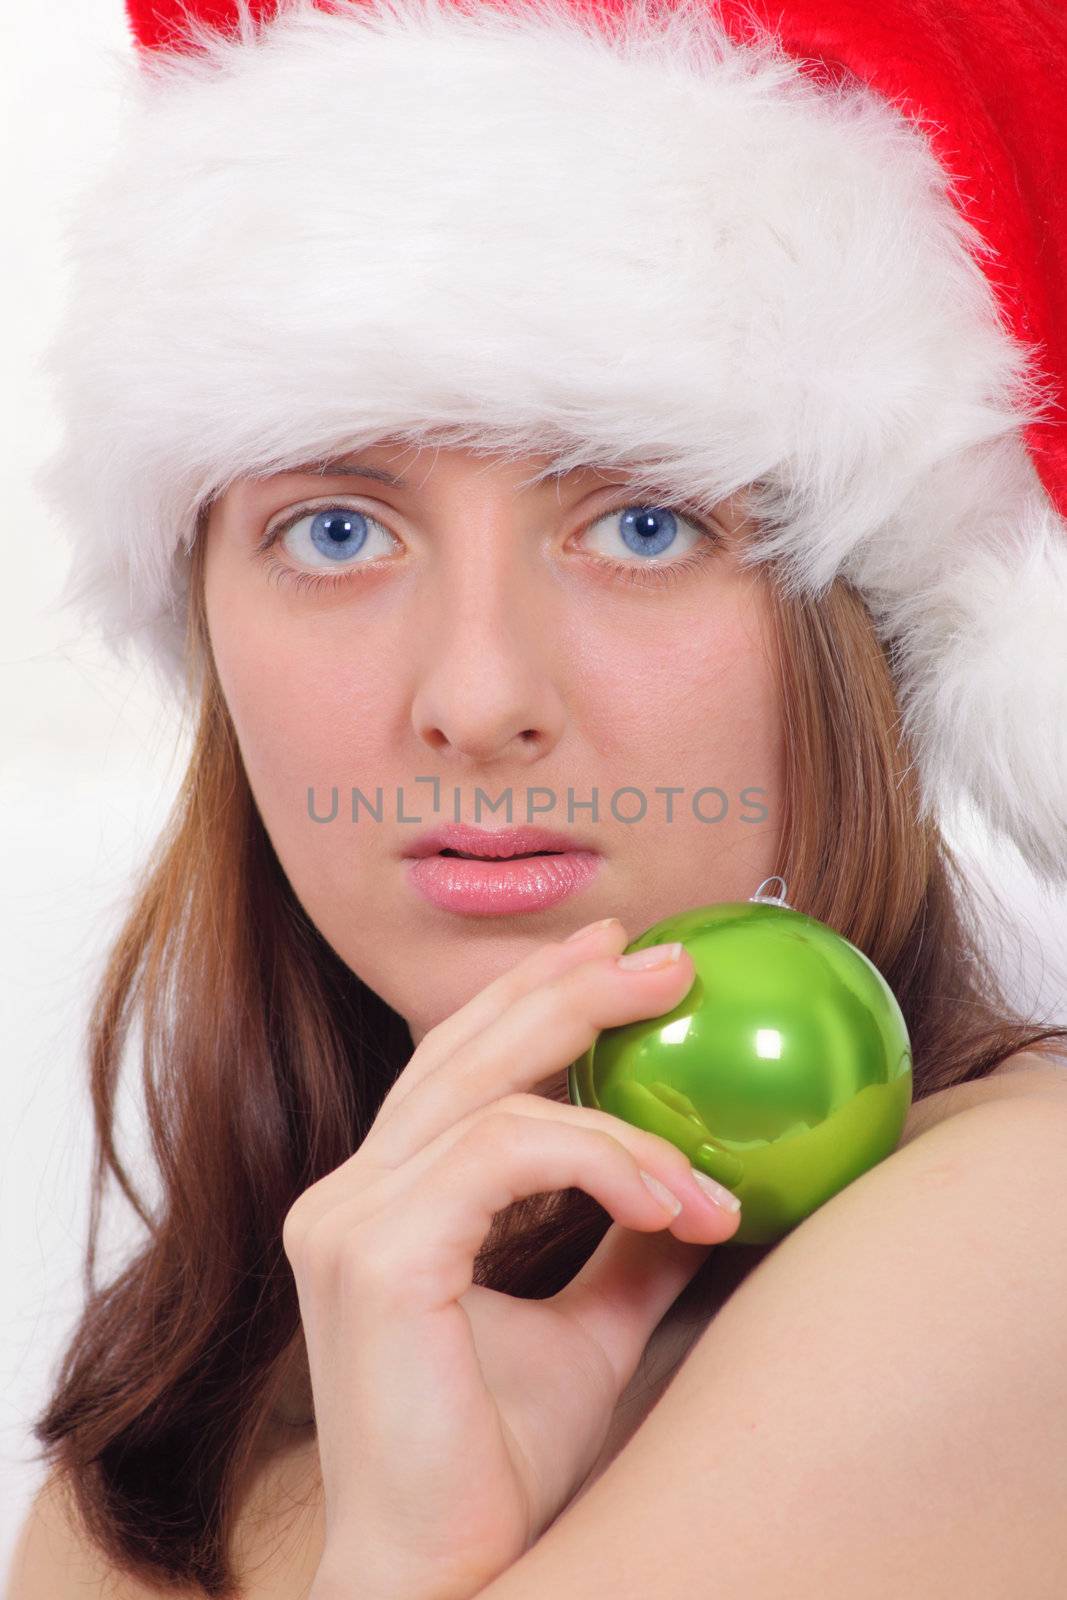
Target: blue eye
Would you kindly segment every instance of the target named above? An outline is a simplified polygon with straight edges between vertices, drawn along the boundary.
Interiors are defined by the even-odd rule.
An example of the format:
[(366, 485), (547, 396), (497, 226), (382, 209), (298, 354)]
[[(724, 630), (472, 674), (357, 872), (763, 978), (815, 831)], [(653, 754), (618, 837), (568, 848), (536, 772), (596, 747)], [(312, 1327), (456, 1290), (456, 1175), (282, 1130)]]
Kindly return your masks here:
[[(396, 543), (377, 520), (358, 509), (338, 505), (303, 514), (291, 520), (279, 533), (289, 555), (311, 566), (339, 566), (369, 548), (371, 554), (380, 554)], [(375, 538), (375, 530), (386, 535), (385, 540)], [(316, 562), (316, 553), (323, 559)]]
[[(269, 530), (258, 549), (267, 559), (269, 579), (304, 589), (318, 589), (344, 582), (349, 569), (371, 564), (371, 558), (392, 553), (400, 543), (379, 520), (357, 508), (338, 503), (296, 509), (285, 522)], [(594, 535), (590, 545), (599, 563), (627, 584), (671, 584), (697, 569), (721, 549), (721, 537), (711, 526), (686, 516), (668, 506), (628, 502), (608, 511), (581, 530), (581, 537)], [(305, 570), (296, 572), (272, 556), (270, 547), (279, 542)]]
[(590, 533), (604, 525), (609, 529), (606, 549), (604, 539), (593, 544), (600, 554), (614, 558), (619, 554), (618, 545), (613, 542), (620, 537), (625, 551), (650, 559), (669, 551), (675, 558), (683, 555), (707, 535), (693, 523), (688, 523), (695, 531), (687, 543), (684, 537), (679, 542), (679, 525), (687, 523), (688, 519), (680, 518), (667, 506), (628, 505), (614, 509), (590, 525), (586, 532)]

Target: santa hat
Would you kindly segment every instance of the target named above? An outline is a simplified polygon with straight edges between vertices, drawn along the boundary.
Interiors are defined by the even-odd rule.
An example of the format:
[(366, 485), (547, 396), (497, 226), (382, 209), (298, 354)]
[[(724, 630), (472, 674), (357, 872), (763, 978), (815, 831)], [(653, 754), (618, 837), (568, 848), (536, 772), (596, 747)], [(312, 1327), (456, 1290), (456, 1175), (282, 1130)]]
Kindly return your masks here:
[(585, 462), (624, 469), (637, 488), (708, 505), (746, 485), (759, 530), (748, 559), (777, 558), (787, 588), (816, 595), (841, 574), (864, 596), (890, 652), (928, 814), (968, 797), (1046, 880), (1067, 878), (1067, 15), (1054, 0), (672, 0), (583, 4), (581, 0), (199, 0), (132, 0), (127, 123), (114, 160), (76, 214), (68, 237), (74, 287), (47, 360), (66, 434), (38, 484), (75, 540), (64, 600), (101, 625), (117, 651), (136, 641), (175, 686), (182, 672), (189, 559), (199, 509), (236, 477), (271, 472), (390, 437), (551, 455), (556, 471)]

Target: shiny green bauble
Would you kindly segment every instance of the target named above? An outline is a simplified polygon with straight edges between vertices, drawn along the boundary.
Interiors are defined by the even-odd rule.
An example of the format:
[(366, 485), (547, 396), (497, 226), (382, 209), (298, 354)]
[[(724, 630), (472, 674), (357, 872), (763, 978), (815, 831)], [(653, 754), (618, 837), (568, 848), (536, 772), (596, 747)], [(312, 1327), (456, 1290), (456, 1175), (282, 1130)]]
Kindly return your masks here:
[(729, 1187), (742, 1201), (740, 1226), (726, 1244), (761, 1244), (779, 1239), (815, 1209), (896, 1148), (912, 1100), (912, 1055), (906, 1023), (891, 988), (868, 957), (829, 926), (787, 905), (783, 896), (708, 905), (662, 920), (627, 946), (628, 951), (680, 939), (693, 959), (696, 975), (688, 993), (671, 1012), (604, 1031), (567, 1072), (570, 1103), (598, 1108), (668, 1139), (685, 1153), (692, 1165)]

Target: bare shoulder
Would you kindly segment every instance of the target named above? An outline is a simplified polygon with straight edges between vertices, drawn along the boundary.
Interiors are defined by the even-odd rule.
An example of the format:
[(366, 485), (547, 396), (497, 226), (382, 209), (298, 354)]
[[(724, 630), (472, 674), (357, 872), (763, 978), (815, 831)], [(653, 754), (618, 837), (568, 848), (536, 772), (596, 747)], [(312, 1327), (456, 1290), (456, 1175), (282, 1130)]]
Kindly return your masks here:
[(904, 1145), (919, 1134), (972, 1105), (1033, 1095), (1049, 1094), (1067, 1096), (1067, 1055), (1053, 1056), (1050, 1045), (1019, 1052), (1009, 1057), (984, 1077), (938, 1091), (911, 1105), (899, 1145)]
[[(102, 1600), (158, 1600), (164, 1590), (145, 1587), (109, 1568), (106, 1560), (85, 1534), (73, 1505), (68, 1486), (58, 1474), (53, 1473), (40, 1488), (22, 1525), (10, 1567), (5, 1600), (81, 1600), (90, 1593)], [(171, 1589), (173, 1600), (179, 1599)]]
[[(298, 1448), (275, 1451), (253, 1476), (239, 1505), (231, 1551), (238, 1578), (240, 1600), (304, 1600), (321, 1558), (323, 1523), (317, 1450), (313, 1441)], [(20, 1531), (2, 1600), (108, 1600), (200, 1600), (204, 1591), (151, 1585), (117, 1571), (89, 1539), (74, 1508), (68, 1486), (55, 1473), (41, 1486)]]
[[(1039, 1047), (1017, 1053), (1009, 1057), (984, 1078), (958, 1088), (979, 1090), (985, 1085), (989, 1086), (985, 1097), (992, 1098), (1050, 1090), (1067, 1093), (1067, 1043), (1063, 1043), (1061, 1054), (1053, 1054), (1051, 1046)], [(1058, 1049), (1061, 1042), (1055, 1041)]]

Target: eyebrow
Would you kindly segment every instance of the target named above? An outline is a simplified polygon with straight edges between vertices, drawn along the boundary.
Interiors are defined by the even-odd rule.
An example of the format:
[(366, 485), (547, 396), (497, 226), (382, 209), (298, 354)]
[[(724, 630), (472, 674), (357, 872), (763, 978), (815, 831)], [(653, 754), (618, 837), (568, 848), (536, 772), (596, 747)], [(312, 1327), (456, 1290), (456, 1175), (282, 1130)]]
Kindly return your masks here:
[(407, 488), (405, 480), (368, 464), (358, 462), (348, 457), (338, 457), (292, 465), (268, 476), (275, 477), (287, 474), (300, 474), (367, 477), (398, 488)]
[[(343, 456), (297, 464), (268, 475), (269, 478), (290, 474), (366, 477), (405, 490), (408, 486), (404, 479), (365, 463), (361, 463), (348, 456)], [(536, 475), (534, 483), (557, 482), (573, 471), (585, 469), (587, 464), (583, 463), (577, 468), (553, 470), (549, 469)], [(598, 470), (590, 462), (588, 470)]]

